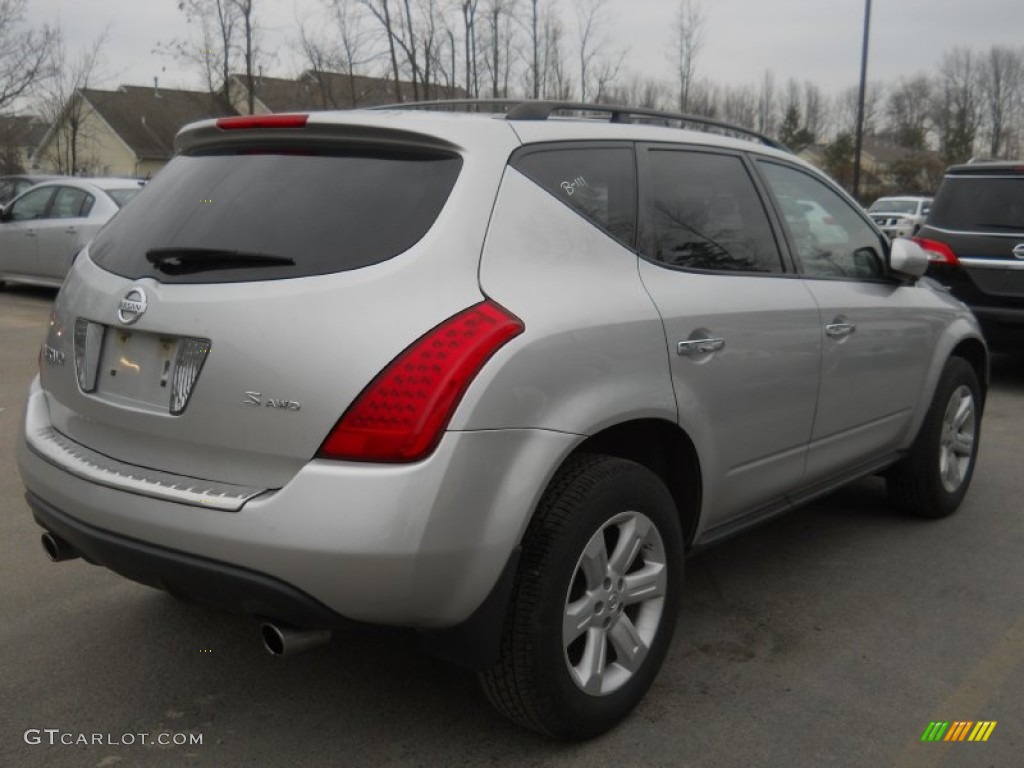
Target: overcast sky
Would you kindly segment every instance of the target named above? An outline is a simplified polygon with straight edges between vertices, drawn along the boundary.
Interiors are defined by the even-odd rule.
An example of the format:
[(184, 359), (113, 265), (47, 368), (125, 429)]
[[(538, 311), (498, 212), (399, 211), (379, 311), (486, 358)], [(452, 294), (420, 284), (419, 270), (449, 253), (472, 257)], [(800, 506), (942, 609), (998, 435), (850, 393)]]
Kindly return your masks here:
[[(772, 70), (778, 85), (790, 78), (814, 81), (831, 94), (858, 81), (865, 0), (703, 0), (706, 42), (697, 62), (698, 75), (723, 84), (757, 84), (767, 68)], [(994, 44), (1020, 46), (1024, 27), (1024, 0), (873, 0), (869, 79), (883, 81), (935, 70), (943, 52), (959, 45), (984, 51)], [(71, 51), (87, 45), (110, 26), (99, 87), (113, 88), (122, 83), (150, 84), (156, 75), (166, 87), (198, 87), (196, 77), (172, 60), (154, 53), (159, 43), (190, 35), (175, 0), (28, 0), (32, 23), (60, 22)], [(625, 67), (636, 73), (670, 80), (670, 30), (678, 0), (610, 0), (610, 23), (606, 28), (614, 45), (629, 49)], [(266, 48), (278, 52), (266, 75), (292, 76), (305, 67), (293, 51), (297, 17), (313, 19), (322, 7), (320, 0), (256, 0)], [(571, 0), (560, 0), (567, 25), (571, 23)]]

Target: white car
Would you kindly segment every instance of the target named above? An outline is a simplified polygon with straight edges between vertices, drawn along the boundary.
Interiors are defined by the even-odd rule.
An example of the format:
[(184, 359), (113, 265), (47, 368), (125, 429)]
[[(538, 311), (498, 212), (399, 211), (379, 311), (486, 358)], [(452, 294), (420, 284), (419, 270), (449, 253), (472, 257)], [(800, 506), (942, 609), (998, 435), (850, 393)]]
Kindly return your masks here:
[(883, 197), (875, 201), (869, 209), (869, 213), (875, 222), (890, 239), (901, 237), (913, 237), (925, 222), (933, 199), (929, 197)]
[(121, 207), (139, 192), (145, 182), (139, 180), (118, 178), (64, 178), (31, 187), (0, 209), (0, 285), (6, 282), (57, 287), (61, 285), (76, 255)]

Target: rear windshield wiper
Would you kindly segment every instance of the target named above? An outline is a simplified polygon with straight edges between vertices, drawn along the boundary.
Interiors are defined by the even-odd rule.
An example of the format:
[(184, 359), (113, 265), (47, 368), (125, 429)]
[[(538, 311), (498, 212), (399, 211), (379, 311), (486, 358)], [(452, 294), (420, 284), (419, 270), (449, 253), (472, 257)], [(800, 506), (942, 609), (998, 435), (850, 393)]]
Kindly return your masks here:
[(146, 253), (146, 259), (157, 269), (166, 274), (175, 275), (189, 274), (208, 271), (283, 266), (292, 266), (296, 262), (291, 258), (259, 253), (252, 253), (221, 249), (203, 248), (153, 248)]

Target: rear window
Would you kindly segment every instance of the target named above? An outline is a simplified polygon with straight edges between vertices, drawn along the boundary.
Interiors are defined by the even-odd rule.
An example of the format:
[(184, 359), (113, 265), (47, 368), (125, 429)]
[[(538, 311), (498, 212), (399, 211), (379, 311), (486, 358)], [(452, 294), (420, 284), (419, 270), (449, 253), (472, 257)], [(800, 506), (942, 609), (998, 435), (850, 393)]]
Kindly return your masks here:
[(141, 187), (132, 187), (134, 188), (106, 189), (107, 194), (112, 198), (119, 208), (123, 207), (125, 204), (139, 194)]
[(380, 263), (407, 250), (423, 237), (443, 208), (463, 162), (457, 155), (434, 153), (403, 153), (390, 150), (324, 154), (305, 151), (246, 152), (178, 156), (141, 190), (136, 200), (98, 235), (90, 248), (91, 258), (104, 269), (134, 280), (147, 276), (166, 283), (204, 283), (278, 279), (341, 272)]
[(947, 176), (931, 208), (928, 221), (929, 225), (946, 229), (961, 231), (1001, 230), (1024, 232), (1024, 176), (973, 176), (969, 177)]

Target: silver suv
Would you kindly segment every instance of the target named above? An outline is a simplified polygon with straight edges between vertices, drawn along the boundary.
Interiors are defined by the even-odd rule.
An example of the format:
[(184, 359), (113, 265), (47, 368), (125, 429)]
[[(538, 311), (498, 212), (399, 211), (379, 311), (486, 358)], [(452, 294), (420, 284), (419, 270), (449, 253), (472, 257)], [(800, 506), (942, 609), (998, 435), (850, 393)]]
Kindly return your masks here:
[[(896, 505), (926, 518), (948, 515), (958, 507), (972, 477), (988, 375), (988, 354), (977, 324), (963, 304), (922, 278), (928, 257), (910, 241), (888, 242), (864, 213), (827, 178), (762, 137), (720, 123), (625, 108), (527, 102), (484, 114), (456, 113), (455, 106), (230, 118), (190, 125), (177, 138), (177, 156), (81, 254), (58, 296), (27, 406), (17, 459), (51, 559), (83, 558), (148, 585), (257, 616), (267, 648), (279, 654), (316, 644), (348, 620), (414, 628), (431, 651), (478, 669), (487, 697), (510, 719), (560, 738), (587, 738), (625, 717), (648, 689), (671, 645), (685, 555), (866, 475), (885, 472)], [(810, 227), (804, 211), (821, 209), (832, 218), (829, 227)]]

